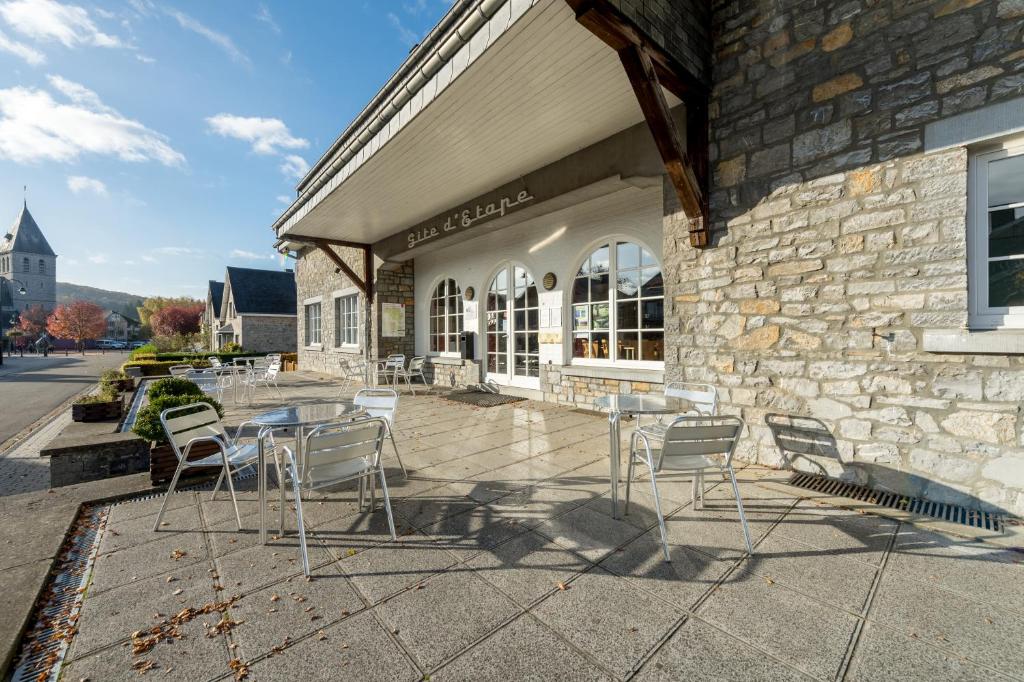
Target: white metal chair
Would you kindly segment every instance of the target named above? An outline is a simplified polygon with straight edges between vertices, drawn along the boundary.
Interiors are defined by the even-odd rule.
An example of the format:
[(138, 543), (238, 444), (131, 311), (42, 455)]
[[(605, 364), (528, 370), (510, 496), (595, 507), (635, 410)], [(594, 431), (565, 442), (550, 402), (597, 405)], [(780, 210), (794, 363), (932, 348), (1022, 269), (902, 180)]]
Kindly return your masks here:
[[(679, 416), (717, 415), (718, 396), (716, 387), (712, 384), (680, 382), (671, 382), (665, 385), (664, 396), (688, 400), (694, 409)], [(635, 430), (643, 432), (650, 438), (661, 439), (666, 429), (665, 419), (664, 415), (657, 415), (652, 423), (643, 425), (638, 418)], [(695, 490), (697, 485), (695, 479)]]
[[(340, 424), (329, 424), (318, 427), (305, 436), (300, 462), (289, 447), (282, 447), (286, 476), (292, 482), (304, 575), (309, 576), (310, 571), (302, 507), (302, 492), (315, 490), (358, 479), (359, 483), (359, 504), (362, 509), (367, 483), (370, 483), (370, 512), (376, 508), (376, 482), (373, 477), (379, 477), (390, 533), (393, 541), (397, 539), (384, 470), (381, 460), (383, 441), (388, 431), (387, 420), (379, 417), (370, 417)], [(281, 510), (285, 506), (283, 482), (281, 488)]]
[[(659, 465), (655, 465), (655, 453), (658, 449), (652, 447), (653, 439), (641, 431), (634, 432), (631, 443), (626, 485), (625, 510), (628, 514), (631, 482), (635, 465), (639, 463), (648, 467), (662, 541), (665, 560), (671, 561), (668, 545), (666, 527), (662, 514), (657, 484), (658, 472), (669, 471), (693, 474), (695, 482), (705, 471), (712, 470), (729, 476), (734, 493), (747, 551), (752, 554), (753, 550), (739, 489), (731, 462), (744, 424), (741, 419), (734, 417), (702, 416), (681, 416), (670, 422), (660, 440), (661, 447), (658, 456)], [(694, 509), (703, 508), (703, 493), (701, 490), (700, 505), (694, 494)]]
[(279, 366), (282, 362), (282, 353), (269, 353), (264, 357), (268, 364), (273, 364), (276, 362)]
[[(215, 409), (207, 403), (201, 402), (189, 405), (169, 408), (161, 413), (160, 420), (168, 440), (178, 460), (178, 464), (153, 527), (154, 532), (158, 530), (169, 499), (174, 491), (182, 471), (189, 468), (199, 467), (222, 466), (221, 479), (226, 476), (234, 507), (239, 530), (241, 521), (231, 477), (232, 467), (236, 470), (254, 462), (258, 456), (257, 444), (240, 444), (239, 440), (246, 422), (239, 426), (234, 438), (229, 438)], [(202, 442), (212, 442), (218, 446), (220, 453), (189, 461), (189, 455), (193, 446)]]
[(366, 388), (357, 392), (353, 399), (354, 404), (362, 408), (368, 416), (384, 418), (386, 426), (386, 438), (390, 440), (404, 477), (408, 479), (408, 474), (399, 454), (393, 434), (393, 426), (397, 410), (399, 395), (394, 389), (378, 388)]
[(173, 365), (169, 367), (168, 371), (171, 376), (185, 376), (194, 369), (192, 365), (188, 364), (180, 364), (178, 365)]
[(225, 386), (222, 382), (220, 377), (212, 370), (203, 370), (193, 369), (185, 374), (185, 378), (197, 385), (204, 394), (213, 396), (221, 403)]
[(417, 377), (423, 382), (425, 388), (429, 391), (430, 387), (425, 376), (423, 369), (425, 362), (425, 357), (421, 356), (415, 356), (410, 360), (408, 368), (403, 369), (399, 369), (396, 379), (397, 384), (397, 378), (403, 378), (413, 395), (415, 395), (415, 390), (410, 380)]
[(405, 362), (405, 358), (404, 354), (393, 354), (388, 356), (384, 362), (378, 362), (377, 369), (378, 378), (383, 377), (385, 384), (390, 383), (394, 386), (397, 386), (398, 372), (404, 370)]
[(220, 359), (216, 356), (207, 356), (207, 360), (210, 364), (211, 368), (218, 368), (222, 367), (222, 363)]
[(367, 362), (363, 359), (347, 361), (342, 367), (344, 373), (341, 378), (342, 382), (340, 389), (340, 393), (345, 393), (354, 385), (363, 385), (367, 379), (366, 372)]

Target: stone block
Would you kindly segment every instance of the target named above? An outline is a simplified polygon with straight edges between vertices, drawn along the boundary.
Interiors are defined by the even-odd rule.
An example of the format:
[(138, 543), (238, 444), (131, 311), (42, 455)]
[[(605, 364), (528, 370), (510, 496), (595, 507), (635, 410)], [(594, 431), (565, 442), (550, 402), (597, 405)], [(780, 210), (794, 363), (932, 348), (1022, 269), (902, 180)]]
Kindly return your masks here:
[(960, 410), (951, 414), (941, 421), (942, 428), (949, 433), (961, 437), (993, 444), (1008, 444), (1014, 442), (1016, 422), (1016, 415)]

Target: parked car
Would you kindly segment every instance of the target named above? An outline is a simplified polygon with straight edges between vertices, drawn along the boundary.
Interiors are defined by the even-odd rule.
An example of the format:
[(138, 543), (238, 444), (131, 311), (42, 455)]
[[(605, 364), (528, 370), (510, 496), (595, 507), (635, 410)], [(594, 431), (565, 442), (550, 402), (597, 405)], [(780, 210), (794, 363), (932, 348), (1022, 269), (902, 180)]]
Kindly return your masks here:
[(137, 349), (142, 347), (148, 344), (150, 342), (147, 340), (137, 340), (130, 343), (129, 347), (132, 349)]
[(110, 349), (114, 350), (127, 349), (127, 342), (115, 339), (99, 339), (96, 343), (96, 348), (104, 350)]

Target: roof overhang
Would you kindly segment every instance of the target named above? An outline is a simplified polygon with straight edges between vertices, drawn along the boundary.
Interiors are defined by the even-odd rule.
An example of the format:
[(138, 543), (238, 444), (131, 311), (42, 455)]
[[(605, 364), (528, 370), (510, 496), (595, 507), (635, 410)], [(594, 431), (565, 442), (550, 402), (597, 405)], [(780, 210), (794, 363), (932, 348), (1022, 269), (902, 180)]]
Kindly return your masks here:
[[(579, 23), (565, 0), (509, 0), (481, 4), (491, 7), (490, 19), (479, 23), (472, 35), (460, 35), (462, 47), (422, 85), (376, 134), (362, 136), (362, 145), (343, 163), (344, 154), (335, 150), (336, 160), (319, 163), (321, 181), (327, 168), (336, 173), (314, 192), (312, 184), (275, 224), (278, 248), (294, 250), (310, 245), (301, 236), (372, 245), (494, 190), (522, 182), (524, 177), (644, 121), (644, 116), (617, 54)], [(350, 149), (338, 142), (331, 149)], [(669, 95), (670, 105), (680, 101)]]

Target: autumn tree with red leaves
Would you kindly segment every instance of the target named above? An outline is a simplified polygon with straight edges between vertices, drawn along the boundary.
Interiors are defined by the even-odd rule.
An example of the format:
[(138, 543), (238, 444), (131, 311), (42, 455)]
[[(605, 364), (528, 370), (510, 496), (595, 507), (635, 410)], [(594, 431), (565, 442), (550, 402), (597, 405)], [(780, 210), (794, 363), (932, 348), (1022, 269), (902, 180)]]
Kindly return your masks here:
[(150, 316), (150, 324), (155, 333), (162, 336), (187, 336), (198, 333), (200, 329), (202, 316), (205, 310), (205, 305), (201, 303), (186, 305), (170, 305), (162, 308)]
[(58, 306), (47, 320), (46, 330), (53, 336), (59, 339), (67, 339), (74, 340), (79, 349), (84, 353), (86, 341), (100, 338), (106, 333), (107, 327), (106, 319), (103, 309), (99, 306), (86, 301), (78, 300), (71, 303)]
[(31, 338), (36, 338), (47, 328), (48, 314), (45, 308), (40, 305), (34, 305), (19, 313), (19, 329)]

